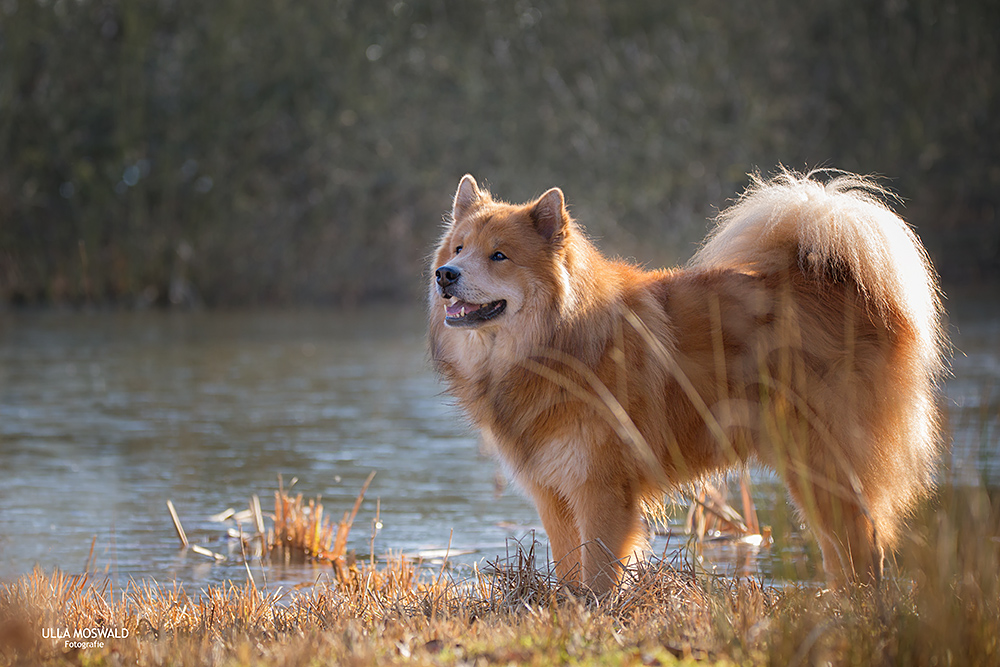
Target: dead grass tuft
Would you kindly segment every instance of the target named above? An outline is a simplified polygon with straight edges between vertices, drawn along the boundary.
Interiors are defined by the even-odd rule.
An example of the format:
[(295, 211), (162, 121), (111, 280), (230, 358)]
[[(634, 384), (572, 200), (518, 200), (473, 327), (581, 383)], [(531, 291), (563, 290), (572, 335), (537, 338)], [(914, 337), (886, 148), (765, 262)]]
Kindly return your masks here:
[(301, 493), (293, 499), (287, 494), (279, 480), (279, 490), (275, 492), (274, 526), (267, 539), (267, 549), (270, 556), (288, 563), (315, 562), (328, 563), (335, 567), (338, 578), (342, 580), (348, 579), (347, 566), (347, 544), (349, 534), (368, 488), (375, 475), (374, 471), (369, 474), (360, 491), (351, 510), (345, 511), (341, 520), (335, 526), (318, 498), (304, 501)]

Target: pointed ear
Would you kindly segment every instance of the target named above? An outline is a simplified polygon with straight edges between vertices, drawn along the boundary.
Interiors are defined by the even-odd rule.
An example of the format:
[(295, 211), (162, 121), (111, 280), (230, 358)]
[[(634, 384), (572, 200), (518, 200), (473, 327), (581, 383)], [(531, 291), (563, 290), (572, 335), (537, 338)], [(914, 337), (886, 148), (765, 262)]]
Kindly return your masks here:
[(455, 195), (453, 203), (453, 219), (457, 219), (467, 213), (479, 203), (485, 197), (479, 189), (475, 179), (472, 175), (466, 174), (461, 180)]
[(560, 188), (552, 188), (542, 195), (532, 208), (530, 214), (536, 230), (547, 240), (551, 240), (565, 229), (567, 217), (564, 201), (564, 196)]

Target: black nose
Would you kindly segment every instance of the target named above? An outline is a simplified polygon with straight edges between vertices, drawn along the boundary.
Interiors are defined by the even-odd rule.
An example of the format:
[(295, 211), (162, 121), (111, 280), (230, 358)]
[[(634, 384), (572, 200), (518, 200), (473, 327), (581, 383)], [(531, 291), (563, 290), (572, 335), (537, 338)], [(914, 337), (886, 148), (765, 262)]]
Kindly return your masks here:
[(456, 282), (460, 276), (460, 269), (446, 265), (440, 267), (435, 271), (436, 281), (439, 287), (446, 288)]

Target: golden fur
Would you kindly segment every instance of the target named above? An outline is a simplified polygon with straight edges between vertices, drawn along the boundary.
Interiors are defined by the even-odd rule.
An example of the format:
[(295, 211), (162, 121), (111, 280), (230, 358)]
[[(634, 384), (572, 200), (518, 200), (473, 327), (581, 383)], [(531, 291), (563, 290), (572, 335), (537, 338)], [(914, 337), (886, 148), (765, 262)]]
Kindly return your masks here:
[(646, 541), (641, 516), (643, 503), (660, 498), (665, 489), (754, 458), (778, 471), (821, 544), (825, 568), (837, 579), (875, 583), (881, 578), (884, 550), (893, 544), (902, 519), (928, 487), (939, 442), (935, 393), (946, 343), (940, 324), (940, 296), (927, 256), (915, 235), (882, 201), (886, 193), (864, 178), (842, 174), (822, 184), (813, 177), (784, 172), (769, 183), (759, 179), (722, 215), (706, 243), (685, 268), (650, 271), (602, 256), (566, 211), (562, 192), (555, 188), (524, 206), (496, 201), (467, 174), (459, 184), (451, 216), (431, 266), (429, 335), (433, 362), (462, 408), (495, 446), (504, 465), (537, 505), (559, 574), (603, 592), (616, 582), (622, 564), (640, 554)]

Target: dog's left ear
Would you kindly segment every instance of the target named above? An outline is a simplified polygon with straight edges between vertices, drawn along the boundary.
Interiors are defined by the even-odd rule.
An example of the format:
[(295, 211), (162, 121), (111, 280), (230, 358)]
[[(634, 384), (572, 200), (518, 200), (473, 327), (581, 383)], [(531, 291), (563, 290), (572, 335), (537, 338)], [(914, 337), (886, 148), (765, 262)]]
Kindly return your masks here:
[(535, 228), (545, 239), (550, 241), (562, 232), (565, 226), (567, 217), (565, 209), (564, 196), (560, 188), (552, 188), (542, 195), (529, 212)]

